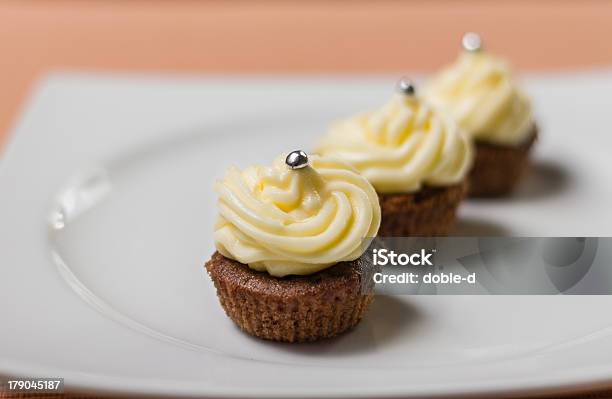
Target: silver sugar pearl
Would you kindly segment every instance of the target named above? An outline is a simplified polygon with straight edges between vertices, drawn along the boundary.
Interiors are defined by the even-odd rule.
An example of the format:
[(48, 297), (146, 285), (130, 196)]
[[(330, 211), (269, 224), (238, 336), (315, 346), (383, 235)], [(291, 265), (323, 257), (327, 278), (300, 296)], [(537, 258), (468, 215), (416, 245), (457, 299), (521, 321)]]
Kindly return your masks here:
[(404, 95), (410, 96), (414, 96), (416, 91), (414, 83), (410, 79), (406, 77), (402, 77), (397, 83), (396, 86), (396, 90), (400, 93)]
[(300, 150), (296, 150), (289, 153), (286, 158), (285, 163), (292, 169), (300, 169), (308, 166), (309, 161), (307, 155), (304, 151)]
[(463, 35), (462, 41), (462, 45), (463, 49), (469, 52), (477, 52), (483, 49), (483, 45), (482, 40), (478, 34), (471, 32), (469, 32)]

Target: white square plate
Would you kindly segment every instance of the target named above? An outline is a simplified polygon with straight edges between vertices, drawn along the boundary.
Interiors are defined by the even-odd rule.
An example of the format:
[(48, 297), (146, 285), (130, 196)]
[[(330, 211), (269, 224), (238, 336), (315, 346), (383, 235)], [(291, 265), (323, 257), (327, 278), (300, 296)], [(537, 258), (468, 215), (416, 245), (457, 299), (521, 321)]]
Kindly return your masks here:
[[(211, 234), (216, 202), (210, 186), (230, 164), (266, 163), (282, 151), (310, 147), (331, 120), (384, 103), (390, 94), (394, 77), (262, 79), (236, 78), (155, 78), (59, 74), (43, 80), (18, 124), (0, 165), (0, 374), (65, 377), (67, 386), (112, 391), (224, 397), (345, 397), (471, 395), (478, 393), (550, 392), (612, 383), (612, 296), (547, 296), (379, 297), (362, 323), (354, 331), (330, 341), (304, 345), (274, 344), (245, 336), (225, 317), (202, 266), (213, 251)], [(606, 236), (612, 232), (610, 150), (612, 146), (612, 72), (528, 77), (525, 84), (533, 99), (541, 132), (533, 171), (513, 198), (494, 201), (469, 201), (462, 207), (456, 234), (475, 235)]]

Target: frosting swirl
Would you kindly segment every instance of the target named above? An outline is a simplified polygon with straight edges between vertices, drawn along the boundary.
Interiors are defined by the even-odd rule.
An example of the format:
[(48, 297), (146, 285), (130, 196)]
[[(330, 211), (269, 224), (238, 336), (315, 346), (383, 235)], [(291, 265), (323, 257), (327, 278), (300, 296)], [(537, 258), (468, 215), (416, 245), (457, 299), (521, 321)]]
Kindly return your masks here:
[(464, 131), (475, 139), (505, 145), (518, 145), (530, 135), (532, 124), (531, 107), (527, 97), (516, 85), (512, 78), (510, 69), (505, 62), (482, 51), (476, 52), (463, 52), (456, 63), (444, 70), (428, 84), (423, 95), (433, 104), (447, 109), (453, 116)]
[(385, 193), (414, 192), (418, 190), (425, 184), (432, 186), (444, 186), (456, 184), (462, 181), (470, 168), (472, 160), (472, 148), (467, 139), (459, 132), (455, 123), (449, 115), (440, 112), (426, 103), (416, 96), (397, 94), (384, 106), (377, 111), (363, 113), (333, 124), (328, 133), (316, 146), (316, 151), (322, 155), (332, 154), (346, 160), (351, 164), (372, 183), (378, 192)]
[(304, 168), (293, 170), (285, 164), (285, 158), (281, 156), (275, 160), (272, 166), (253, 166), (243, 170), (233, 167), (228, 170), (224, 178), (215, 184), (215, 190), (219, 197), (218, 208), (219, 214), (214, 233), (215, 246), (222, 255), (248, 265), (253, 269), (280, 277), (291, 274), (305, 275), (314, 273), (342, 261), (349, 261), (359, 258), (365, 249), (361, 240), (376, 235), (380, 224), (380, 208), (376, 192), (369, 182), (344, 162), (331, 158), (310, 155), (310, 165)]

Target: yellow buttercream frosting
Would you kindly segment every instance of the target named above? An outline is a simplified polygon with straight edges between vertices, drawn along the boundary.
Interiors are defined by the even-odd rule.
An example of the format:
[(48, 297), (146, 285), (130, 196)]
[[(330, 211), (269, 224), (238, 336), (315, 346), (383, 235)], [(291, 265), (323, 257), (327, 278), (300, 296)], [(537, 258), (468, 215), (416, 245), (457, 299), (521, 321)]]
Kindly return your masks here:
[(284, 156), (277, 158), (271, 166), (253, 166), (243, 170), (233, 167), (228, 170), (224, 178), (215, 183), (215, 190), (218, 195), (218, 218), (214, 231), (215, 246), (222, 255), (248, 265), (253, 269), (267, 272), (274, 276), (305, 275), (317, 272), (339, 262), (355, 260), (361, 256), (365, 249), (362, 239), (376, 236), (380, 223), (380, 208), (376, 192), (370, 183), (345, 162), (332, 158), (311, 155), (309, 159), (309, 166), (294, 170), (287, 166)]
[(431, 106), (415, 95), (396, 94), (388, 104), (373, 112), (366, 112), (338, 122), (332, 125), (328, 133), (316, 146), (315, 151), (320, 154), (337, 156), (347, 161), (372, 183), (379, 193), (401, 193), (418, 191), (423, 185), (434, 186), (446, 186), (456, 184), (462, 181), (468, 172), (473, 159), (473, 151), (468, 139), (460, 133), (456, 124), (450, 116)]
[(449, 111), (464, 131), (477, 140), (504, 145), (518, 145), (528, 138), (532, 130), (532, 115), (530, 103), (527, 97), (514, 82), (511, 71), (506, 62), (483, 51), (469, 52), (463, 51), (456, 63), (445, 69), (430, 81), (424, 90), (424, 95), (428, 101)]

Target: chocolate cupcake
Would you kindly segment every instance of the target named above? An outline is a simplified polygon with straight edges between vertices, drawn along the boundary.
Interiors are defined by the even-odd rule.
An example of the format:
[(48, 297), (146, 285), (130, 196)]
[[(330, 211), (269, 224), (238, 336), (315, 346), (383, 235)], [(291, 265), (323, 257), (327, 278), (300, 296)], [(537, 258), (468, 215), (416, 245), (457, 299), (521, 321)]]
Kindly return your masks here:
[(263, 339), (291, 342), (313, 341), (337, 335), (356, 325), (361, 319), (373, 297), (364, 276), (362, 256), (366, 248), (365, 239), (376, 236), (380, 223), (380, 209), (375, 191), (368, 181), (344, 162), (327, 157), (309, 156), (298, 150), (286, 156), (278, 158), (271, 167), (254, 166), (241, 171), (233, 167), (215, 186), (219, 199), (218, 203), (219, 215), (214, 234), (217, 251), (206, 264), (206, 269), (215, 285), (220, 302), (226, 313), (243, 331)]
[(403, 78), (398, 84), (398, 93), (384, 106), (376, 111), (362, 113), (334, 124), (314, 149), (320, 154), (337, 156), (347, 161), (372, 183), (378, 194), (381, 207), (382, 219), (379, 236), (435, 236), (448, 234), (455, 222), (457, 209), (466, 192), (466, 176), (472, 162), (472, 148), (468, 139), (461, 134), (452, 118), (424, 101), (415, 92), (414, 84)]
[(528, 164), (529, 154), (537, 138), (537, 132), (528, 98), (513, 80), (511, 71), (506, 62), (483, 51), (480, 38), (476, 34), (468, 33), (463, 38), (463, 51), (455, 64), (445, 69), (426, 86), (424, 94), (428, 101), (450, 112), (464, 131), (471, 137), (475, 144), (476, 153), (474, 165), (470, 173), (469, 195), (476, 197), (504, 196), (510, 194), (521, 179)]
[(338, 263), (328, 268), (310, 275), (303, 276), (291, 275), (280, 278), (272, 276), (264, 272), (258, 272), (239, 262), (226, 257), (216, 252), (205, 266), (215, 284), (220, 302), (228, 316), (242, 329), (252, 335), (269, 340), (291, 342), (307, 342), (335, 336), (355, 326), (362, 318), (373, 299), (373, 294), (362, 292), (362, 267), (360, 258), (352, 261)]

